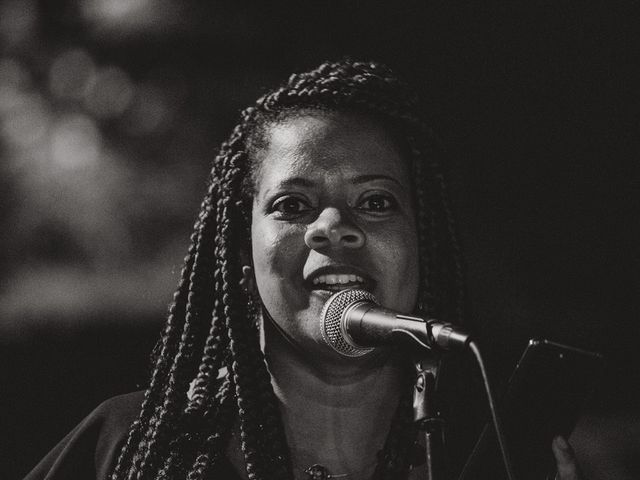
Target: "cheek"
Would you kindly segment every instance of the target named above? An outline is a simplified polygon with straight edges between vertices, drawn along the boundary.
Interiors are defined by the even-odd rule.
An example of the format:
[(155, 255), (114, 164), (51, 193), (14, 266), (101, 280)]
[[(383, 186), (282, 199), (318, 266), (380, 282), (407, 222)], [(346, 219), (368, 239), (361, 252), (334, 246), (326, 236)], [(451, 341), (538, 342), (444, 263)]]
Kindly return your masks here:
[(294, 228), (284, 228), (276, 222), (271, 222), (264, 219), (252, 222), (252, 247), (254, 270), (259, 292), (263, 298), (267, 298), (282, 287), (282, 281), (293, 277), (298, 274), (302, 276), (302, 268), (298, 260), (300, 245), (304, 245), (302, 235)]
[(262, 295), (263, 286), (269, 286), (268, 278), (273, 277), (278, 262), (276, 245), (278, 245), (278, 239), (277, 232), (273, 232), (265, 228), (264, 222), (254, 222), (252, 226), (252, 250), (254, 271), (258, 287)]
[(386, 300), (386, 306), (405, 312), (412, 311), (416, 304), (418, 295), (419, 275), (418, 246), (417, 236), (414, 229), (404, 226), (381, 238), (379, 244), (377, 256), (383, 261), (382, 270), (389, 296)]
[(394, 249), (393, 253), (390, 257), (396, 266), (395, 270), (403, 289), (414, 295), (417, 288), (419, 276), (418, 253), (417, 242), (414, 235), (408, 234), (400, 239), (399, 248)]

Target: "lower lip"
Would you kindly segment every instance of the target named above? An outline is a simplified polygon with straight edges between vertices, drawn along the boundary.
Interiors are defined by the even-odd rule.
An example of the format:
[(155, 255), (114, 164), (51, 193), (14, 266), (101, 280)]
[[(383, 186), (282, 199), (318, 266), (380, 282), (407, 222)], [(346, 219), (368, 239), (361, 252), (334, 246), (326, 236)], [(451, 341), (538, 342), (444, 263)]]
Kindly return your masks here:
[(352, 289), (359, 289), (366, 290), (365, 286), (361, 284), (338, 284), (334, 285), (314, 285), (312, 290), (318, 292), (327, 292), (332, 294), (343, 290)]

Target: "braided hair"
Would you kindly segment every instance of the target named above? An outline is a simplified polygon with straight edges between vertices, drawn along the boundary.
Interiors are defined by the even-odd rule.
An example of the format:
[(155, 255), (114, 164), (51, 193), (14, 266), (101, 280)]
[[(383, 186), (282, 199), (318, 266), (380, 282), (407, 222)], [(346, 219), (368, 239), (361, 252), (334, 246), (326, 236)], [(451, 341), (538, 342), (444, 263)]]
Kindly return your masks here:
[[(156, 354), (154, 367), (138, 419), (132, 425), (112, 475), (112, 480), (143, 480), (165, 478), (201, 479), (210, 477), (223, 457), (232, 426), (239, 420), (242, 447), (248, 478), (255, 480), (294, 478), (283, 426), (259, 342), (257, 326), (259, 306), (243, 285), (242, 254), (250, 251), (251, 197), (255, 171), (255, 150), (261, 148), (266, 127), (282, 118), (312, 109), (360, 113), (382, 121), (399, 134), (409, 166), (415, 195), (420, 262), (420, 296), (418, 304), (423, 313), (456, 322), (462, 322), (463, 289), (462, 264), (434, 136), (418, 116), (416, 99), (410, 91), (387, 67), (376, 63), (345, 61), (324, 64), (310, 72), (292, 75), (282, 87), (261, 97), (254, 106), (242, 111), (242, 118), (214, 160), (205, 196), (191, 238), (191, 243)], [(402, 478), (408, 473), (415, 432), (411, 427), (411, 385), (407, 384), (406, 393), (401, 400), (379, 459), (375, 479)], [(217, 378), (219, 370), (227, 368), (222, 384)]]

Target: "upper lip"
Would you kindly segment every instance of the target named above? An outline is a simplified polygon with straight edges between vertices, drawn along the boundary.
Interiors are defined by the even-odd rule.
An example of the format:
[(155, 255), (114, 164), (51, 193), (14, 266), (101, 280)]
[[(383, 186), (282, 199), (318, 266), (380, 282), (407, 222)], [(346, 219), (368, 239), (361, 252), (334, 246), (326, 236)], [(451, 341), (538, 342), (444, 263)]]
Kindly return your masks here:
[(307, 287), (311, 289), (317, 288), (318, 287), (313, 285), (313, 280), (322, 275), (328, 275), (332, 274), (336, 275), (343, 274), (356, 275), (364, 279), (363, 289), (371, 290), (375, 287), (375, 282), (370, 275), (365, 272), (360, 268), (348, 265), (325, 265), (314, 270), (309, 274), (305, 276), (304, 281)]

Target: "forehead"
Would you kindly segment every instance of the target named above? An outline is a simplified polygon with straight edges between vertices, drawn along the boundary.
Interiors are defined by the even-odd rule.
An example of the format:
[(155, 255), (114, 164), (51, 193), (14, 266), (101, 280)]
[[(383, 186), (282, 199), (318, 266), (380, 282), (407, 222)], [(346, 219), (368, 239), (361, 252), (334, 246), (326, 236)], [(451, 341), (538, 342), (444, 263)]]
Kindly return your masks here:
[(398, 144), (390, 132), (379, 123), (360, 115), (340, 113), (322, 112), (295, 116), (268, 126), (265, 132), (265, 147), (256, 157), (259, 166), (255, 180), (258, 190), (263, 183), (271, 183), (289, 175), (306, 176), (337, 174), (352, 175), (384, 175), (392, 177), (409, 188), (409, 181), (406, 163)]

